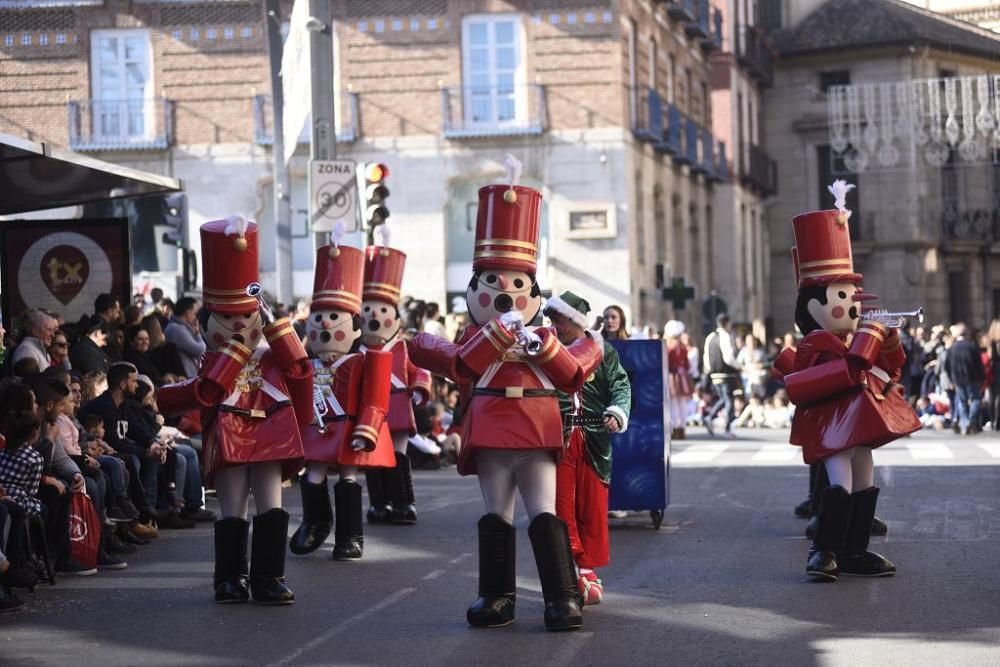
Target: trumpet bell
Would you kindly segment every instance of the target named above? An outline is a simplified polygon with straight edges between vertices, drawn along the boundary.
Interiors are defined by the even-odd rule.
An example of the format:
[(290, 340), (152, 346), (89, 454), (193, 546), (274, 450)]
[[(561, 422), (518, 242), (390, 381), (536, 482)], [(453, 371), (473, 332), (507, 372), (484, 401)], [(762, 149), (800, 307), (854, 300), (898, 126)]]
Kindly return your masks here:
[(262, 291), (262, 285), (258, 282), (253, 282), (246, 286), (245, 292), (248, 296), (252, 297), (256, 297), (260, 295)]

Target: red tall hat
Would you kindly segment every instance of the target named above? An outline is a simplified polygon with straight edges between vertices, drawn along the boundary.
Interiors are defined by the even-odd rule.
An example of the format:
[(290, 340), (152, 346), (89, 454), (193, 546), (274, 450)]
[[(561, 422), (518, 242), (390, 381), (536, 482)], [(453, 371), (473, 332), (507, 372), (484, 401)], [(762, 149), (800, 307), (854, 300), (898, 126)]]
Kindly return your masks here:
[(863, 279), (862, 275), (854, 271), (848, 216), (836, 210), (826, 210), (805, 213), (795, 216), (792, 221), (795, 245), (792, 249), (793, 264), (795, 268), (797, 285), (801, 288), (840, 282), (861, 283)]
[(318, 249), (311, 306), (311, 310), (340, 310), (356, 315), (360, 314), (362, 301), (361, 295), (365, 269), (365, 255), (361, 250), (347, 246), (323, 246)]
[(200, 230), (201, 236), (203, 264), (203, 304), (212, 312), (235, 315), (252, 312), (258, 309), (257, 298), (246, 295), (246, 288), (251, 283), (259, 281), (258, 244), (257, 225), (232, 215), (229, 219), (212, 221), (203, 224)]
[(366, 259), (364, 271), (363, 299), (384, 301), (398, 306), (401, 296), (401, 288), (406, 258), (406, 254), (396, 249), (382, 246), (368, 246), (365, 252)]
[(538, 248), (539, 218), (542, 195), (536, 190), (524, 186), (490, 185), (479, 189), (479, 198), (473, 266), (474, 272), (485, 269), (514, 270), (532, 273), (536, 271)]

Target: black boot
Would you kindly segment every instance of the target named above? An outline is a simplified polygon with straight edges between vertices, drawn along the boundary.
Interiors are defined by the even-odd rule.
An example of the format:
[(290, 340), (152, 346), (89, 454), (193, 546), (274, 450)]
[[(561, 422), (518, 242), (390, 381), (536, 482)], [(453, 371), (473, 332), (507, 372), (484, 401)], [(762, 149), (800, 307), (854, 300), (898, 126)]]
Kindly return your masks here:
[(364, 537), (362, 523), (362, 493), (360, 484), (353, 480), (340, 480), (334, 486), (334, 492), (336, 508), (335, 544), (332, 556), (333, 560), (341, 561), (358, 560), (362, 557)]
[(895, 565), (887, 559), (876, 553), (868, 551), (869, 540), (872, 530), (872, 524), (880, 488), (874, 487), (852, 494), (853, 505), (846, 540), (846, 548), (837, 555), (841, 573), (847, 575), (871, 577), (892, 576), (896, 571)]
[(393, 524), (415, 524), (417, 520), (414, 495), (411, 464), (408, 456), (403, 453), (396, 452), (396, 466), (392, 475), (393, 486), (391, 502), (392, 506), (391, 516)]
[(267, 605), (292, 604), (295, 595), (285, 583), (284, 578), (285, 557), (289, 516), (282, 508), (274, 508), (264, 513), (253, 518), (252, 556), (250, 574), (250, 588), (254, 602)]
[(810, 490), (811, 505), (809, 517), (809, 521), (806, 528), (805, 535), (807, 539), (814, 539), (815, 537), (820, 501), (824, 489), (829, 487), (829, 480), (825, 466), (822, 462), (815, 464), (811, 464), (811, 479)]
[(249, 598), (247, 561), (246, 556), (248, 542), (249, 522), (238, 518), (226, 518), (214, 522), (215, 560), (214, 583), (216, 603), (246, 602)]
[(496, 514), (486, 514), (478, 521), (479, 547), (479, 598), (467, 609), (467, 622), (474, 627), (499, 627), (513, 623), (515, 616), (516, 586), (515, 576), (516, 568), (515, 528)]
[(368, 523), (391, 523), (391, 507), (387, 498), (385, 488), (388, 470), (380, 468), (366, 471), (366, 481), (370, 505), (367, 514)]
[(303, 508), (303, 521), (292, 537), (289, 546), (293, 554), (302, 555), (310, 553), (321, 546), (330, 533), (333, 521), (333, 515), (326, 480), (320, 483), (310, 483), (304, 476), (299, 479)]
[(851, 495), (840, 485), (826, 487), (822, 492), (821, 496), (816, 534), (811, 546), (807, 563), (807, 575), (822, 580), (835, 581), (839, 573), (837, 555), (845, 549), (848, 525), (851, 511)]
[(543, 513), (536, 516), (529, 526), (528, 532), (532, 545), (541, 584), (545, 606), (544, 618), (546, 630), (574, 630), (582, 627), (582, 602), (577, 584), (574, 564), (567, 526), (562, 520), (550, 513)]
[(886, 523), (877, 516), (873, 517), (871, 530), (870, 534), (873, 536), (883, 536), (887, 535), (888, 531), (888, 527)]

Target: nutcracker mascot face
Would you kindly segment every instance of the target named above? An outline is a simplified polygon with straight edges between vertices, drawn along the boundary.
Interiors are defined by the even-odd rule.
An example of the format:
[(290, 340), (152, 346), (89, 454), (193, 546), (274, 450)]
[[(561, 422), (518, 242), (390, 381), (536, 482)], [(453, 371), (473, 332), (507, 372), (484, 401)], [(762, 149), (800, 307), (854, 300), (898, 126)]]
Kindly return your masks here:
[(542, 299), (535, 277), (538, 237), (538, 220), (541, 203), (541, 194), (533, 189), (521, 186), (490, 185), (480, 189), (473, 266), (473, 276), (467, 288), (466, 297), (469, 313), (474, 323), (481, 326), (498, 316), (513, 311), (521, 312), (525, 323), (531, 322), (541, 309)]
[(205, 310), (201, 313), (203, 336), (209, 349), (216, 351), (233, 339), (253, 351), (263, 338), (263, 325), (257, 299), (246, 294), (246, 288), (250, 283), (259, 282), (257, 225), (237, 216), (231, 216), (226, 219), (206, 223), (201, 229), (203, 256), (212, 260), (203, 264), (204, 302)]
[(318, 248), (313, 292), (309, 318), (306, 325), (308, 344), (319, 359), (328, 361), (356, 350), (360, 344), (363, 322), (361, 316), (362, 302), (358, 296), (361, 292), (365, 262), (365, 255), (361, 250), (347, 246), (330, 245)]
[(873, 295), (864, 294), (860, 286), (862, 275), (854, 271), (850, 234), (848, 223), (851, 212), (845, 208), (846, 193), (855, 186), (838, 181), (829, 188), (837, 199), (837, 209), (805, 213), (794, 217), (792, 223), (796, 244), (791, 250), (798, 288), (795, 316), (795, 322), (804, 335), (821, 329), (843, 337), (853, 333), (860, 323), (862, 301), (877, 298)]
[(362, 342), (368, 347), (381, 347), (393, 340), (398, 334), (402, 325), (401, 316), (398, 306), (401, 295), (401, 287), (405, 266), (406, 254), (396, 249), (387, 247), (386, 235), (383, 235), (383, 245), (369, 246), (364, 253), (366, 257), (362, 309), (363, 331)]

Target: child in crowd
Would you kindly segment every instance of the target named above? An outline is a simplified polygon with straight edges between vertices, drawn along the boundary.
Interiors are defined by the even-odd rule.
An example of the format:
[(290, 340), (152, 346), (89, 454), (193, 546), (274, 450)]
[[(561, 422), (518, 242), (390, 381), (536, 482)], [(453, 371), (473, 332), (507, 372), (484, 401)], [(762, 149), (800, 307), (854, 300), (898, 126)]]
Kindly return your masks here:
[(100, 416), (92, 413), (80, 413), (79, 418), (85, 433), (85, 444), (87, 454), (98, 462), (99, 466), (109, 479), (114, 502), (109, 504), (107, 511), (109, 519), (130, 521), (139, 517), (139, 511), (128, 498), (128, 478), (124, 462), (116, 456), (116, 451), (104, 441), (105, 432), (103, 420)]
[(762, 428), (767, 426), (765, 419), (765, 406), (759, 395), (751, 395), (748, 403), (738, 417), (735, 423), (736, 426), (752, 428)]

